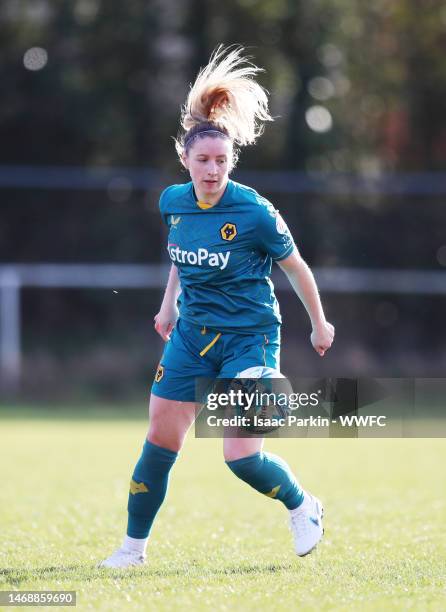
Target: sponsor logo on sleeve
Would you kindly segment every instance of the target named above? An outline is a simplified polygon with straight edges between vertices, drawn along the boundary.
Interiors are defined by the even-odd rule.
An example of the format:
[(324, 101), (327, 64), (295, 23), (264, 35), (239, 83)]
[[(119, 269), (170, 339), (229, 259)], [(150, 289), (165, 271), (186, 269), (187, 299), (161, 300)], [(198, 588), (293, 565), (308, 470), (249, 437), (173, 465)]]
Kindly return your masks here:
[(289, 230), (285, 222), (279, 212), (280, 211), (275, 211), (276, 223), (276, 229), (278, 233), (283, 234), (288, 234)]

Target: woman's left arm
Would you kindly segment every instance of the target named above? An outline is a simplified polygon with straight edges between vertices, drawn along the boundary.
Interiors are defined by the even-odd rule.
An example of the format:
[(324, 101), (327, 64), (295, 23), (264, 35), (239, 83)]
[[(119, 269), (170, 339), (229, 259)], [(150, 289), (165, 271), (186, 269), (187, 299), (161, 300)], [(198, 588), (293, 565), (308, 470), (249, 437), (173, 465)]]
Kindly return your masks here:
[(306, 263), (301, 257), (296, 248), (291, 255), (277, 263), (287, 276), (294, 290), (304, 305), (310, 318), (312, 326), (311, 341), (314, 348), (322, 357), (331, 346), (334, 338), (334, 326), (330, 323), (326, 321), (314, 276)]

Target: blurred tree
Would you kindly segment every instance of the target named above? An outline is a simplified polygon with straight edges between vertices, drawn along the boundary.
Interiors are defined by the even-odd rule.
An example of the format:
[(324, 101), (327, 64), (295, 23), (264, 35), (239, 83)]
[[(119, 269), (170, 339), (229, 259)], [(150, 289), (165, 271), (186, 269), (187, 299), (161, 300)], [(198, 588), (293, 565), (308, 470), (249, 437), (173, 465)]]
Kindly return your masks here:
[[(260, 81), (270, 90), (272, 111), (280, 120), (267, 127), (268, 144), (244, 152), (244, 167), (376, 171), (383, 169), (407, 170), (444, 168), (446, 144), (446, 121), (443, 111), (446, 88), (446, 65), (444, 54), (446, 12), (440, 0), (427, 0), (420, 5), (399, 1), (378, 0), (372, 4), (359, 0), (316, 0), (310, 4), (299, 0), (233, 0), (223, 3), (212, 0), (130, 0), (124, 4), (114, 0), (61, 0), (57, 3), (46, 0), (3, 0), (0, 9), (0, 73), (4, 90), (0, 104), (0, 137), (9, 144), (0, 151), (0, 163), (117, 164), (160, 166), (179, 169), (169, 138), (178, 131), (179, 108), (186, 96), (188, 85), (218, 43), (247, 45), (257, 64), (267, 68)], [(26, 69), (25, 53), (36, 45), (47, 51), (49, 62), (41, 69)]]
[(332, 23), (329, 51), (322, 54), (328, 76), (334, 85), (334, 95), (327, 103), (334, 116), (338, 150), (328, 152), (329, 167), (335, 170), (356, 170), (372, 174), (382, 170), (413, 171), (445, 169), (446, 135), (446, 118), (443, 111), (446, 94), (446, 63), (444, 56), (446, 13), (444, 3), (439, 0), (428, 0), (422, 3), (408, 3), (403, 0), (379, 0), (373, 3), (343, 0), (325, 0), (319, 4), (319, 11), (336, 7), (336, 18)]
[[(230, 0), (224, 4), (215, 0), (130, 0), (124, 4), (114, 0), (4, 0), (0, 6), (0, 73), (4, 92), (0, 100), (0, 164), (51, 164), (148, 166), (179, 175), (179, 166), (171, 137), (177, 133), (180, 107), (195, 76), (218, 43), (245, 45), (257, 64), (265, 69), (258, 79), (271, 93), (271, 109), (277, 120), (268, 126), (258, 146), (243, 150), (241, 169), (303, 169), (309, 171), (356, 171), (372, 175), (385, 170), (428, 170), (445, 168), (446, 124), (443, 108), (446, 95), (446, 64), (443, 52), (446, 11), (440, 2), (427, 0), (421, 8), (401, 0), (368, 2), (340, 0)], [(146, 259), (148, 247), (154, 260), (159, 258), (156, 238), (147, 246), (147, 223), (142, 223), (139, 215), (156, 214), (156, 192), (144, 208), (131, 186), (128, 193), (83, 194), (82, 200), (88, 212), (88, 226), (80, 215), (78, 193), (2, 193), (5, 222), (0, 230), (2, 253), (11, 259), (86, 259)], [(314, 228), (323, 221), (335, 223), (339, 212), (336, 207), (316, 208), (308, 225)], [(355, 247), (339, 238), (332, 247), (340, 257), (355, 258)], [(25, 226), (30, 214), (37, 224), (41, 218), (47, 218), (47, 230)], [(373, 210), (387, 200), (379, 196), (361, 202)], [(351, 209), (358, 200), (344, 198), (338, 205)], [(111, 238), (127, 227), (130, 239)], [(107, 220), (98, 205), (107, 206)], [(62, 233), (55, 232), (54, 227), (65, 227)], [(34, 49), (40, 46), (47, 59)], [(290, 215), (298, 215), (290, 203)]]
[[(266, 68), (259, 81), (271, 92), (271, 110), (277, 121), (268, 125), (258, 146), (243, 150), (241, 168), (355, 172), (373, 176), (383, 171), (445, 170), (446, 153), (446, 71), (445, 48), (446, 8), (441, 0), (412, 3), (401, 0), (226, 0), (2, 0), (0, 7), (0, 75), (2, 86), (0, 101), (0, 164), (152, 167), (179, 176), (179, 166), (171, 137), (177, 133), (181, 105), (199, 68), (205, 65), (213, 49), (220, 43), (245, 45), (257, 65)], [(0, 261), (130, 262), (163, 260), (163, 231), (157, 211), (157, 193), (144, 194), (117, 180), (120, 186), (99, 192), (64, 190), (1, 190)], [(308, 262), (318, 265), (425, 267), (444, 265), (444, 215), (438, 199), (393, 199), (379, 194), (367, 197), (307, 196), (267, 194), (283, 209)], [(115, 330), (107, 294), (97, 295), (97, 309), (91, 308), (91, 297), (78, 295), (63, 306), (43, 300), (39, 320), (47, 319), (36, 345), (45, 345), (58, 311), (62, 328), (78, 313), (103, 332), (101, 323)], [(130, 328), (133, 324), (130, 300), (120, 302), (119, 318), (127, 307)], [(28, 312), (39, 312), (33, 300)], [(382, 337), (371, 326), (368, 334)], [(330, 228), (320, 236), (319, 227)]]

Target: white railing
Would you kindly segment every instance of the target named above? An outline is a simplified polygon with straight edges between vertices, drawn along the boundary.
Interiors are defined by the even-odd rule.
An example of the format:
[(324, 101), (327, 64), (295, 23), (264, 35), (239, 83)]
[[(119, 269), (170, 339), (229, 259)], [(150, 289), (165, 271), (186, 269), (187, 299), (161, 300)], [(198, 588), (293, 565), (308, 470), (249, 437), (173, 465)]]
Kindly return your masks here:
[[(0, 375), (3, 383), (13, 390), (18, 386), (20, 380), (21, 362), (21, 341), (20, 292), (23, 287), (58, 288), (105, 288), (117, 290), (122, 288), (161, 289), (165, 286), (170, 265), (166, 264), (138, 265), (134, 264), (0, 264)], [(361, 293), (420, 294), (425, 295), (446, 294), (446, 274), (442, 271), (416, 270), (339, 268), (314, 268), (314, 273), (321, 293)], [(292, 289), (284, 276), (275, 273), (272, 278), (277, 289), (287, 291)]]

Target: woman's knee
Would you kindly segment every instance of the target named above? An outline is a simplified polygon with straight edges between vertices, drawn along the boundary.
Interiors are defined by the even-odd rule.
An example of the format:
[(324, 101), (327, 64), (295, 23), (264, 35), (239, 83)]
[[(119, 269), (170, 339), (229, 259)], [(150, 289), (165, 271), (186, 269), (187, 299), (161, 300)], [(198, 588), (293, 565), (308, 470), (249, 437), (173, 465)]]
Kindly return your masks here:
[(223, 449), (224, 457), (225, 461), (232, 461), (243, 458), (261, 451), (263, 448), (264, 439), (260, 437), (251, 437), (249, 438), (224, 438)]
[(191, 402), (182, 402), (161, 398), (152, 394), (151, 396), (149, 410), (149, 430), (146, 438), (152, 443), (167, 449), (177, 452), (181, 449), (188, 430), (194, 421), (195, 415), (195, 404)]

